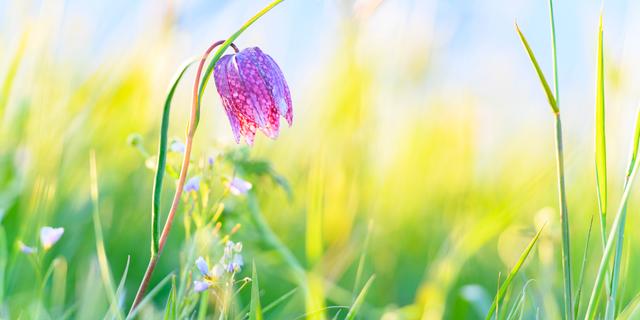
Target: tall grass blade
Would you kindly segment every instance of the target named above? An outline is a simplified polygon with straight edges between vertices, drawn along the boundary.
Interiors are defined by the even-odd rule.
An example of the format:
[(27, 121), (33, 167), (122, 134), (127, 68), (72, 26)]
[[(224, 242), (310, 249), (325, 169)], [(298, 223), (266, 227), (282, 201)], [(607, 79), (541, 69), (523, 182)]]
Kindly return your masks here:
[(3, 226), (0, 224), (0, 306), (5, 304), (4, 303), (5, 277), (6, 269), (8, 261), (8, 250), (7, 246), (6, 233)]
[(363, 303), (367, 293), (371, 286), (375, 278), (375, 275), (372, 275), (365, 284), (360, 292), (354, 301), (347, 314), (345, 317), (345, 320), (353, 320), (357, 316), (360, 309)]
[(118, 307), (117, 297), (114, 289), (113, 280), (107, 258), (106, 253), (100, 220), (99, 212), (98, 185), (95, 152), (90, 152), (90, 167), (91, 189), (91, 197), (94, 209), (93, 212), (93, 217), (96, 246), (98, 260), (101, 278), (108, 298), (110, 299), (111, 311), (118, 319), (123, 319), (124, 317)]
[(588, 255), (591, 235), (592, 231), (594, 217), (592, 215), (590, 222), (586, 240), (585, 248), (582, 261), (580, 274), (578, 284), (577, 292), (575, 300), (574, 311), (574, 318), (578, 318), (580, 307), (581, 300), (582, 296), (582, 290), (584, 282), (584, 278)]
[[(623, 248), (627, 209), (626, 206), (623, 208), (620, 225), (618, 229), (618, 236), (616, 242), (616, 249), (614, 257), (613, 272), (611, 282), (611, 293), (610, 298), (611, 305), (607, 305), (607, 310), (611, 309), (611, 311), (606, 314), (610, 314), (610, 318), (614, 318), (616, 313), (615, 308), (619, 286), (620, 273), (622, 261)], [(636, 118), (635, 131), (632, 148), (631, 158), (627, 170), (624, 183), (624, 189), (628, 185), (631, 174), (635, 165), (638, 154), (638, 146), (640, 142), (640, 109)]]
[(28, 43), (30, 31), (28, 28), (21, 37), (20, 42), (16, 51), (14, 55), (9, 64), (8, 68), (0, 90), (0, 120), (4, 119), (3, 118), (4, 112), (9, 101), (9, 99), (15, 79), (17, 74), (23, 58), (25, 54)]
[(635, 296), (623, 310), (619, 314), (617, 319), (620, 320), (635, 319), (637, 318), (636, 313), (640, 307), (640, 293)]
[(263, 313), (266, 313), (273, 309), (292, 296), (299, 289), (295, 288), (294, 288), (277, 299), (263, 308)]
[(164, 320), (167, 320), (178, 319), (177, 314), (176, 293), (176, 282), (174, 277), (172, 280), (172, 285), (171, 289), (165, 308)]
[(502, 285), (499, 286), (499, 289), (492, 303), (488, 313), (486, 317), (487, 320), (491, 319), (493, 315), (496, 310), (499, 303), (503, 298), (507, 291), (513, 279), (517, 274), (527, 258), (534, 246), (538, 240), (544, 227), (544, 225), (536, 234), (527, 246), (512, 269)]
[(130, 264), (131, 257), (127, 255), (127, 261), (125, 265), (125, 268), (122, 275), (118, 286), (115, 293), (116, 297), (118, 301), (118, 305), (117, 307), (119, 310), (123, 308), (122, 304), (119, 302), (124, 301), (124, 296), (123, 298), (125, 288), (124, 288), (126, 281)]
[(182, 64), (172, 81), (165, 99), (161, 123), (161, 128), (156, 169), (152, 197), (152, 210), (151, 229), (152, 245), (151, 252), (153, 257), (158, 252), (159, 230), (159, 214), (163, 183), (166, 165), (167, 150), (169, 125), (170, 119), (171, 103), (177, 87), (188, 67), (196, 61), (192, 59)]
[(603, 240), (606, 238), (606, 224), (607, 202), (607, 179), (606, 156), (605, 114), (604, 81), (603, 41), (602, 15), (600, 17), (598, 36), (597, 63), (597, 80), (596, 95), (595, 118), (595, 148), (596, 176), (598, 200)]
[[(545, 92), (551, 108), (555, 116), (555, 126), (556, 152), (558, 176), (558, 184), (561, 212), (562, 236), (562, 259), (564, 288), (565, 312), (566, 319), (573, 319), (572, 286), (569, 223), (565, 184), (564, 162), (563, 149), (562, 127), (558, 104), (531, 49), (526, 39), (516, 23), (516, 30), (523, 44), (539, 78)], [(556, 92), (558, 87), (557, 74), (557, 58), (555, 54), (555, 30), (552, 4), (550, 1), (550, 13), (552, 24), (552, 44), (554, 48), (553, 62), (554, 64), (554, 78), (556, 85)]]
[(611, 226), (611, 231), (609, 234), (599, 266), (589, 302), (585, 319), (592, 319), (595, 317), (596, 309), (596, 302), (600, 294), (605, 274), (608, 268), (609, 260), (611, 256), (616, 238), (618, 237), (622, 219), (624, 216), (630, 192), (637, 170), (639, 162), (636, 161), (633, 166), (628, 181), (625, 185), (623, 194), (618, 211)]
[(356, 272), (354, 283), (354, 292), (356, 292), (359, 288), (364, 268), (364, 266), (368, 249), (371, 235), (373, 227), (373, 222), (374, 221), (370, 220), (367, 229), (367, 233), (365, 237), (364, 244), (363, 244), (361, 256), (360, 256)]
[(249, 319), (252, 320), (262, 320), (263, 318), (262, 310), (260, 302), (260, 292), (258, 278), (256, 269), (255, 262), (253, 262), (252, 267), (253, 268), (252, 273), (252, 280), (251, 297)]
[(140, 303), (137, 308), (133, 310), (134, 311), (127, 315), (126, 319), (135, 319), (135, 316), (142, 310), (144, 305), (145, 305), (151, 301), (156, 294), (166, 285), (166, 283), (175, 278), (175, 274), (171, 273), (164, 278), (151, 290), (148, 293)]
[(538, 63), (536, 58), (525, 37), (516, 22), (515, 26), (516, 30), (525, 49), (531, 61), (538, 76), (542, 86), (545, 92), (550, 106), (554, 114), (559, 114), (559, 109), (557, 105), (556, 100), (544, 75)]
[(564, 281), (565, 317), (572, 320), (573, 312), (573, 301), (571, 267), (569, 219), (564, 179), (565, 179), (563, 153), (563, 144), (561, 122), (559, 111), (560, 107), (559, 92), (558, 65), (556, 40), (555, 21), (553, 6), (553, 0), (549, 0), (549, 11), (551, 30), (552, 55), (556, 110), (555, 114), (556, 130), (556, 145), (559, 195), (561, 206), (562, 240), (563, 249), (562, 254), (563, 275)]
[(524, 315), (526, 300), (526, 291), (528, 288), (528, 286), (535, 280), (531, 279), (526, 282), (516, 300), (515, 304), (511, 308), (506, 318), (507, 320), (518, 319), (522, 319)]

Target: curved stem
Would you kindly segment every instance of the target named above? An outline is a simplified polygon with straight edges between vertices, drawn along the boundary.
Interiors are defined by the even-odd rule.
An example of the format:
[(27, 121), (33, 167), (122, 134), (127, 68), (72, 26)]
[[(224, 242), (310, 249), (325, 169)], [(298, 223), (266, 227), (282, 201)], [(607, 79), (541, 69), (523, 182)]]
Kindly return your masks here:
[(142, 300), (147, 289), (158, 259), (163, 249), (172, 226), (173, 222), (181, 197), (188, 172), (190, 158), (196, 126), (196, 120), (198, 105), (198, 89), (202, 70), (208, 56), (213, 49), (225, 41), (217, 41), (209, 47), (202, 57), (199, 64), (194, 84), (193, 97), (190, 120), (187, 130), (185, 145), (185, 150), (179, 178), (169, 213), (157, 245), (157, 253), (151, 255), (149, 263), (129, 313), (133, 312), (138, 305)]
[[(158, 258), (163, 250), (177, 210), (185, 183), (189, 165), (193, 139), (199, 121), (200, 109), (200, 102), (204, 89), (216, 63), (220, 58), (226, 49), (231, 46), (237, 53), (239, 50), (233, 43), (248, 27), (273, 8), (284, 0), (275, 0), (251, 18), (237, 31), (229, 38), (224, 41), (218, 41), (209, 47), (201, 59), (196, 75), (193, 92), (193, 101), (191, 111), (190, 120), (187, 131), (184, 156), (179, 179), (170, 210), (162, 232), (156, 246), (157, 227), (152, 225), (152, 252), (148, 266), (133, 303), (129, 314), (131, 314), (142, 300), (149, 284), (152, 275), (157, 263)], [(211, 51), (219, 45), (221, 46), (214, 55), (204, 74), (202, 83), (200, 83), (200, 79), (205, 62)], [(152, 210), (152, 223), (157, 223), (157, 212)]]

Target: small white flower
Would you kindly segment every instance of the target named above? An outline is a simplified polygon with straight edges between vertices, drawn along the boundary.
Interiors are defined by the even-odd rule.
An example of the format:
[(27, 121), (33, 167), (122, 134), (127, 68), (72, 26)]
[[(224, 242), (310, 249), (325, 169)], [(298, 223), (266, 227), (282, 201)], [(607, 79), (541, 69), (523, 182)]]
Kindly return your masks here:
[(211, 277), (216, 278), (220, 278), (224, 273), (224, 269), (223, 265), (219, 264), (215, 264), (213, 268), (211, 270)]
[(175, 140), (171, 143), (170, 147), (170, 151), (177, 153), (184, 153), (186, 148), (184, 144), (181, 142), (177, 140)]
[(60, 239), (64, 232), (64, 228), (60, 227), (61, 228), (55, 228), (47, 226), (41, 228), (40, 233), (40, 238), (43, 248), (46, 250), (50, 248)]
[(242, 255), (238, 254), (235, 254), (232, 261), (230, 265), (230, 269), (231, 269), (235, 272), (239, 272), (244, 264), (244, 261)]
[(18, 242), (19, 250), (23, 253), (27, 254), (31, 254), (35, 253), (36, 249), (27, 245), (20, 241)]
[(234, 177), (231, 181), (226, 184), (232, 194), (237, 196), (242, 195), (244, 195), (248, 193), (248, 191), (252, 189), (252, 185), (251, 183), (240, 178)]

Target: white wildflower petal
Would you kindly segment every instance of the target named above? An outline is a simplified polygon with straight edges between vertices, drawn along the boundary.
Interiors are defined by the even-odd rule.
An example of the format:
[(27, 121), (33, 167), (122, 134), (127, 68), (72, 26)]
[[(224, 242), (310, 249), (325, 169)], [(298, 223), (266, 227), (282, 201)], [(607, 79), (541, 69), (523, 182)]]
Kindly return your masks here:
[(40, 233), (40, 238), (42, 245), (45, 250), (51, 247), (60, 239), (64, 232), (64, 228), (55, 228), (47, 226), (41, 228)]
[(214, 266), (211, 270), (211, 274), (210, 275), (214, 278), (218, 278), (222, 276), (224, 272), (224, 266), (219, 263), (215, 265)]
[(251, 188), (252, 190), (252, 184), (249, 182), (239, 178), (235, 177), (231, 180), (231, 181), (227, 183), (227, 186), (232, 194), (238, 196), (242, 195), (246, 195)]

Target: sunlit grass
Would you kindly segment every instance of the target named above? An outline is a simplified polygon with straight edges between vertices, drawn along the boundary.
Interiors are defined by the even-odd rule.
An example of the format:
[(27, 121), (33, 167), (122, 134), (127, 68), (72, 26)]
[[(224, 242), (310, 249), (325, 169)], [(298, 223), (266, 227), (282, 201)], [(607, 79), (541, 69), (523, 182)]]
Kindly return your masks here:
[[(392, 103), (378, 101), (384, 67), (361, 51), (361, 27), (345, 14), (344, 34), (335, 34), (341, 44), (326, 61), (308, 61), (324, 67), (311, 88), (293, 82), (296, 121), (275, 143), (261, 136), (252, 150), (232, 143), (214, 87), (206, 90), (189, 177), (201, 176), (201, 190), (182, 197), (177, 220), (145, 298), (133, 318), (326, 319), (393, 319), (486, 318), (494, 313), (501, 319), (571, 317), (580, 318), (588, 311), (592, 316), (632, 318), (640, 304), (633, 252), (638, 249), (638, 236), (623, 227), (638, 222), (626, 209), (637, 206), (630, 187), (635, 170), (640, 128), (637, 123), (626, 177), (616, 177), (615, 156), (605, 166), (604, 147), (605, 83), (603, 41), (599, 40), (597, 87), (583, 89), (596, 98), (596, 175), (592, 149), (573, 145), (576, 139), (566, 134), (566, 196), (559, 200), (552, 142), (556, 135), (551, 121), (522, 123), (496, 147), (479, 138), (482, 132), (503, 124), (486, 123), (475, 97), (447, 97), (410, 100), (394, 90)], [(155, 169), (163, 167), (156, 155), (159, 134), (166, 125), (165, 145), (184, 138), (193, 72), (184, 73), (187, 85), (175, 87), (172, 110), (163, 109), (167, 85), (171, 86), (171, 74), (188, 55), (173, 57), (164, 43), (144, 50), (173, 58), (141, 56), (125, 50), (116, 63), (101, 60), (97, 69), (83, 69), (78, 65), (60, 65), (40, 48), (38, 34), (29, 34), (2, 52), (0, 114), (0, 318), (125, 318), (151, 252), (150, 214), (154, 202), (163, 224), (180, 167), (181, 153), (168, 151), (163, 185), (152, 202)], [(194, 261), (201, 255), (213, 263), (222, 255), (225, 240), (242, 241), (245, 266), (210, 291), (194, 294), (193, 281), (201, 278)], [(34, 266), (30, 256), (20, 252), (19, 241), (37, 246), (40, 226), (65, 226), (65, 236)], [(560, 112), (557, 72), (563, 61), (553, 61), (553, 82), (527, 89), (548, 101), (553, 114)], [(561, 258), (563, 236), (570, 225), (571, 247), (568, 304)], [(254, 185), (247, 196), (232, 196), (225, 185), (237, 175)], [(607, 228), (606, 201), (615, 200), (624, 181), (621, 205)], [(606, 252), (602, 257), (598, 226), (591, 233), (590, 218), (600, 212)], [(571, 224), (564, 225), (558, 217), (565, 213), (571, 207)], [(231, 19), (236, 27), (255, 11)], [(160, 123), (164, 111), (171, 114), (171, 125)], [(535, 62), (534, 70), (542, 80), (544, 67)], [(417, 91), (409, 75), (402, 85)], [(534, 53), (527, 43), (522, 62)], [(621, 143), (608, 141), (611, 150)], [(523, 79), (535, 78), (535, 74), (525, 73)], [(563, 92), (563, 104), (571, 97)]]

